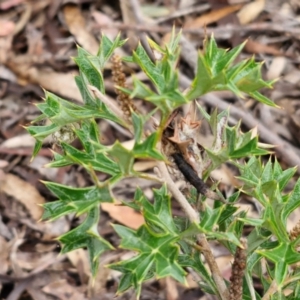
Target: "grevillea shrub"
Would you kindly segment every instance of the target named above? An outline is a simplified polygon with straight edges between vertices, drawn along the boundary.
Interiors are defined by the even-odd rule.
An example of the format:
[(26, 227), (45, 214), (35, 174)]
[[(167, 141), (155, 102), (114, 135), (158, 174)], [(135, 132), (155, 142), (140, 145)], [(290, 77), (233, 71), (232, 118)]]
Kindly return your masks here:
[[(97, 229), (102, 203), (116, 201), (111, 188), (124, 178), (140, 178), (156, 181), (158, 188), (153, 190), (153, 199), (148, 199), (138, 186), (133, 199), (122, 204), (134, 208), (143, 215), (145, 222), (137, 231), (117, 224), (112, 226), (121, 240), (118, 247), (135, 252), (135, 256), (129, 259), (116, 262), (107, 266), (122, 273), (117, 293), (133, 288), (139, 299), (143, 282), (153, 277), (160, 278), (170, 276), (185, 285), (188, 267), (194, 270), (199, 276), (198, 286), (207, 293), (213, 294), (223, 300), (236, 299), (300, 299), (300, 273), (296, 266), (300, 259), (297, 247), (299, 240), (299, 225), (290, 234), (286, 228), (287, 217), (300, 205), (300, 181), (298, 180), (291, 192), (285, 193), (285, 187), (296, 172), (295, 168), (283, 170), (276, 159), (269, 159), (269, 145), (259, 143), (256, 131), (242, 132), (239, 123), (234, 126), (228, 125), (229, 111), (213, 111), (210, 115), (196, 100), (210, 91), (229, 90), (242, 98), (246, 96), (270, 106), (276, 105), (258, 91), (272, 86), (272, 82), (264, 81), (261, 76), (261, 65), (252, 58), (234, 63), (243, 47), (243, 43), (230, 51), (218, 48), (213, 37), (204, 41), (204, 50), (198, 54), (198, 65), (191, 85), (185, 92), (180, 89), (178, 68), (180, 35), (173, 33), (169, 43), (163, 48), (150, 39), (149, 44), (160, 58), (153, 62), (140, 44), (130, 56), (122, 58), (113, 54), (116, 49), (126, 43), (118, 37), (113, 41), (102, 35), (98, 53), (94, 55), (79, 47), (75, 61), (79, 69), (79, 75), (74, 78), (82, 96), (83, 104), (77, 105), (47, 91), (43, 103), (36, 104), (42, 114), (27, 129), (36, 140), (33, 156), (37, 155), (45, 138), (51, 134), (62, 150), (54, 153), (53, 160), (47, 167), (58, 168), (74, 164), (81, 166), (89, 173), (94, 184), (84, 188), (76, 188), (52, 182), (43, 182), (58, 200), (44, 204), (43, 220), (53, 220), (70, 214), (83, 215), (83, 222), (77, 227), (59, 237), (63, 254), (78, 248), (88, 249), (92, 275), (96, 274), (103, 251), (114, 251), (113, 246), (100, 235)], [(238, 180), (240, 184), (231, 195), (223, 195), (216, 184), (210, 186), (206, 183), (212, 171), (220, 167), (223, 163), (232, 164), (239, 172)], [(112, 146), (101, 143), (101, 133), (97, 124), (97, 119), (104, 119), (123, 127), (132, 137), (134, 144), (130, 150), (117, 140)], [(215, 240), (229, 250), (233, 257), (231, 281), (224, 280), (217, 265), (210, 246), (209, 240)], [(102, 70), (109, 60), (112, 66), (112, 73), (118, 100), (113, 102), (106, 94)], [(247, 195), (259, 203), (261, 209), (258, 218), (249, 217), (247, 211), (238, 210), (241, 195)], [(133, 75), (131, 86), (127, 86), (122, 68), (124, 62), (134, 64), (146, 74), (147, 80), (142, 81)], [(205, 146), (196, 138), (202, 122), (208, 122), (214, 139), (209, 147)], [(133, 164), (138, 160), (152, 160), (156, 165), (154, 173), (136, 171)], [(173, 171), (188, 182), (188, 193), (183, 193), (174, 183)], [(151, 103), (152, 110), (144, 114), (135, 103), (137, 98)], [(172, 201), (177, 201), (185, 214), (185, 218), (172, 215)], [(184, 105), (190, 105), (189, 113), (180, 117), (180, 108)], [(259, 281), (262, 287), (260, 294), (254, 289), (253, 278)], [(82, 146), (76, 148), (70, 143), (77, 138)], [(244, 226), (252, 229), (247, 236), (242, 235)], [(45, 119), (48, 125), (38, 126), (33, 125)], [(213, 205), (208, 205), (207, 198), (214, 199)], [(98, 179), (100, 172), (105, 180)]]

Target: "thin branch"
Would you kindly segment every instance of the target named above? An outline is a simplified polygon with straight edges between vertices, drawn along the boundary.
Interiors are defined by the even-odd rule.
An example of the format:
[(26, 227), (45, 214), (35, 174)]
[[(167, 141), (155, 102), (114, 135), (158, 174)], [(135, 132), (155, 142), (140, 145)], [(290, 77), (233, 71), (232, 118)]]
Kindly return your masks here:
[(277, 290), (278, 287), (275, 279), (274, 279), (271, 284), (269, 288), (263, 297), (262, 300), (269, 300), (272, 295), (276, 292), (277, 292), (278, 288)]
[(122, 120), (126, 117), (125, 116), (120, 108), (111, 101), (108, 97), (98, 90), (95, 86), (89, 85), (88, 86), (88, 87), (93, 94), (105, 104), (108, 106), (108, 107), (116, 116)]
[(151, 175), (147, 173), (139, 173), (136, 175), (140, 178), (141, 178), (152, 181), (157, 182), (162, 184), (164, 183), (162, 179), (161, 179), (156, 176)]
[(192, 207), (186, 199), (185, 197), (180, 191), (172, 179), (170, 175), (164, 162), (158, 162), (158, 168), (162, 177), (165, 181), (167, 185), (168, 188), (174, 197), (178, 202), (181, 206), (191, 222), (194, 223), (199, 223), (199, 215)]
[(58, 257), (54, 257), (48, 260), (44, 263), (43, 263), (30, 272), (23, 276), (13, 276), (2, 274), (0, 274), (0, 282), (21, 282), (27, 279), (33, 278), (33, 277), (38, 275), (43, 272), (50, 266), (57, 263), (62, 261), (66, 259), (68, 257), (65, 255), (61, 255)]
[(90, 85), (88, 85), (88, 87), (95, 97), (101, 100), (112, 112), (119, 120), (125, 120), (128, 122), (122, 122), (122, 125), (129, 129), (132, 133), (132, 126), (128, 126), (130, 125), (128, 124), (130, 121), (124, 114), (122, 110), (109, 98), (101, 92), (94, 86)]
[(250, 276), (248, 272), (245, 272), (245, 276), (248, 286), (250, 293), (251, 298), (252, 300), (256, 300), (255, 290), (253, 284), (252, 278), (251, 275)]
[[(209, 244), (204, 234), (198, 234), (197, 239), (198, 245), (203, 248), (203, 254), (208, 264), (217, 287), (219, 295), (222, 300), (228, 300), (228, 290), (223, 279), (212, 252)], [(185, 197), (178, 188), (172, 179), (170, 175), (164, 162), (158, 162), (158, 168), (162, 177), (165, 181), (169, 190), (180, 205), (188, 217), (191, 223), (199, 223), (199, 214), (194, 210)]]
[[(295, 22), (291, 22), (291, 24), (287, 26), (283, 26), (280, 24), (276, 24), (269, 22), (263, 22), (261, 23), (254, 23), (245, 25), (237, 26), (236, 24), (232, 25), (229, 24), (225, 26), (221, 27), (212, 27), (189, 29), (182, 28), (183, 33), (190, 33), (199, 36), (203, 37), (210, 34), (214, 33), (214, 36), (219, 39), (228, 39), (232, 34), (237, 32), (243, 34), (251, 32), (273, 32), (289, 34), (297, 36), (300, 35), (300, 29), (296, 26)], [(144, 25), (140, 24), (135, 24), (119, 23), (118, 22), (105, 25), (95, 25), (94, 28), (99, 29), (101, 26), (101, 29), (106, 28), (117, 28), (120, 30), (132, 30), (140, 32), (140, 31), (145, 32), (168, 33), (172, 31), (172, 26), (159, 26), (151, 24)]]
[(195, 6), (183, 7), (178, 10), (176, 10), (170, 14), (166, 16), (159, 18), (153, 21), (157, 24), (165, 22), (171, 19), (179, 18), (180, 17), (193, 13), (193, 14), (198, 13), (202, 13), (210, 9), (211, 7), (211, 5), (207, 3), (203, 4), (201, 4), (197, 6)]
[(34, 278), (30, 277), (28, 278), (27, 278), (22, 281), (15, 284), (14, 288), (10, 294), (8, 295), (6, 299), (9, 300), (16, 300), (20, 299), (20, 298), (23, 293), (31, 284), (34, 280)]
[(204, 248), (203, 254), (212, 274), (212, 276), (216, 284), (217, 288), (219, 292), (219, 295), (222, 300), (228, 300), (229, 298), (229, 294), (228, 289), (221, 274), (220, 270), (217, 264), (214, 256), (210, 248), (210, 246), (204, 234), (200, 234), (198, 235), (197, 236), (199, 245)]

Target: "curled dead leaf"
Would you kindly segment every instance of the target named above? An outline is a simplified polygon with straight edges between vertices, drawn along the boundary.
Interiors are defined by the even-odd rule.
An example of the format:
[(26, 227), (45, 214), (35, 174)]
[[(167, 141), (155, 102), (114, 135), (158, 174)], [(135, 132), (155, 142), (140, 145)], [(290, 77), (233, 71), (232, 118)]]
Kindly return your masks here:
[(236, 11), (240, 9), (243, 5), (239, 4), (236, 5), (228, 6), (227, 6), (220, 9), (214, 10), (195, 19), (193, 19), (189, 21), (184, 25), (184, 29), (197, 29), (215, 22)]
[(12, 174), (5, 174), (3, 171), (2, 174), (0, 182), (0, 192), (3, 192), (12, 197), (24, 205), (34, 220), (37, 221), (41, 218), (43, 211), (42, 207), (40, 205), (45, 203), (45, 199), (40, 194), (36, 188), (29, 183), (16, 176)]
[(247, 24), (249, 23), (258, 17), (260, 13), (264, 10), (265, 4), (265, 0), (257, 0), (255, 1), (254, 1), (245, 5), (237, 14), (239, 21), (242, 24)]
[(127, 226), (133, 229), (137, 229), (142, 225), (144, 224), (144, 219), (142, 215), (141, 215), (131, 208), (123, 205), (119, 205), (114, 203), (102, 203), (101, 206), (102, 210), (106, 212), (110, 215), (110, 217), (122, 224)]

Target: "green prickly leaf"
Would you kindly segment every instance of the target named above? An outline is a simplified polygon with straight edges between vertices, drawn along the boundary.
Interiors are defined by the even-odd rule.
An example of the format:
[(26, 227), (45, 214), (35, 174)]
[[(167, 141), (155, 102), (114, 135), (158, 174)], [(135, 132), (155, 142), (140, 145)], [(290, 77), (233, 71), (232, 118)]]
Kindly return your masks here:
[(58, 238), (62, 245), (61, 253), (65, 253), (81, 248), (86, 247), (88, 251), (89, 255), (90, 262), (92, 274), (94, 277), (96, 276), (99, 264), (99, 257), (103, 252), (108, 250), (112, 250), (113, 248), (107, 241), (100, 236), (98, 232), (97, 227), (99, 220), (99, 207), (95, 207), (87, 213), (86, 218), (83, 223), (74, 229), (63, 235)]

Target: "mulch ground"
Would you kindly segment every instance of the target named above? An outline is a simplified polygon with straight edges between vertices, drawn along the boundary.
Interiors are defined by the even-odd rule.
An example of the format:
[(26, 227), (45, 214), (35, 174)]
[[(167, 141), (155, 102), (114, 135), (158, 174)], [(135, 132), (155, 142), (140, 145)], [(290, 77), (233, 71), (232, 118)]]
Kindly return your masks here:
[[(76, 43), (95, 55), (102, 32), (113, 39), (120, 31), (123, 38), (129, 38), (127, 45), (120, 51), (120, 55), (127, 55), (136, 47), (138, 40), (144, 40), (147, 35), (161, 45), (167, 40), (173, 25), (183, 30), (180, 64), (182, 87), (192, 78), (197, 50), (201, 48), (205, 35), (213, 33), (219, 45), (225, 48), (231, 48), (248, 39), (240, 59), (256, 56), (257, 61), (265, 61), (262, 69), (264, 78), (270, 80), (279, 78), (273, 90), (262, 91), (282, 109), (269, 108), (250, 99), (242, 100), (228, 92), (211, 93), (198, 101), (210, 111), (216, 107), (224, 109), (231, 105), (231, 123), (242, 120), (242, 129), (257, 128), (262, 142), (276, 145), (275, 154), (283, 168), (298, 166), (297, 180), (300, 169), (300, 72), (299, 68), (300, 34), (300, 5), (298, 0), (221, 0), (160, 0), (154, 1), (134, 0), (79, 0), (75, 1), (49, 0), (0, 0), (0, 299), (14, 300), (117, 299), (134, 299), (135, 295), (131, 290), (116, 298), (115, 294), (120, 274), (103, 266), (134, 254), (120, 250), (102, 255), (99, 272), (94, 284), (91, 279), (86, 251), (81, 249), (64, 255), (59, 255), (60, 247), (55, 238), (79, 224), (80, 218), (69, 216), (50, 223), (40, 222), (42, 208), (38, 205), (55, 199), (39, 180), (48, 180), (79, 187), (88, 186), (91, 182), (84, 170), (75, 166), (58, 169), (49, 169), (42, 167), (52, 160), (51, 148), (55, 147), (52, 140), (47, 141), (37, 157), (31, 162), (34, 141), (23, 128), (39, 115), (39, 110), (32, 104), (42, 102), (43, 88), (80, 104), (81, 100), (73, 78), (78, 71), (72, 57), (76, 56)], [(178, 300), (215, 299), (199, 290), (194, 273), (188, 275), (189, 287), (184, 287), (170, 279), (154, 280), (145, 283), (141, 299), (157, 299)], [(120, 223), (136, 229), (143, 221), (141, 216), (131, 210), (124, 212), (124, 207), (108, 205), (103, 206), (99, 226), (99, 233), (117, 247), (119, 240), (109, 223)], [(114, 188), (114, 196), (130, 200), (137, 185), (141, 186), (148, 197), (152, 195), (151, 186), (147, 181), (126, 180)], [(98, 121), (106, 144), (111, 144), (117, 139), (124, 143), (127, 139), (122, 129), (104, 121)], [(221, 180), (222, 188), (229, 192), (236, 184), (233, 170), (226, 165), (212, 175), (214, 180)], [(229, 278), (231, 257), (215, 244), (214, 249), (224, 276)], [(110, 68), (108, 64), (105, 81), (108, 93), (115, 98)], [(257, 215), (256, 207), (249, 199), (240, 205), (247, 206), (250, 214)], [(289, 229), (299, 219), (296, 212), (289, 222)], [(138, 166), (146, 170), (154, 167), (145, 163)], [(182, 214), (179, 208), (174, 205), (174, 214)], [(129, 69), (127, 75), (130, 80), (130, 71), (139, 74), (139, 70)], [(204, 143), (211, 138), (208, 133), (203, 135)]]

